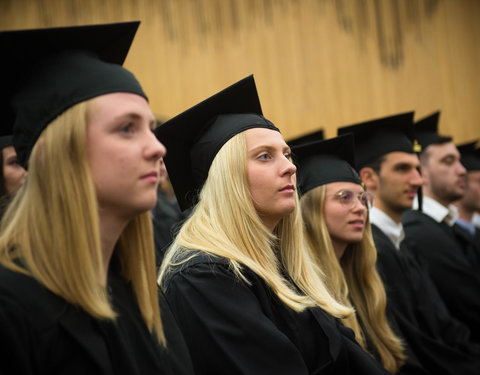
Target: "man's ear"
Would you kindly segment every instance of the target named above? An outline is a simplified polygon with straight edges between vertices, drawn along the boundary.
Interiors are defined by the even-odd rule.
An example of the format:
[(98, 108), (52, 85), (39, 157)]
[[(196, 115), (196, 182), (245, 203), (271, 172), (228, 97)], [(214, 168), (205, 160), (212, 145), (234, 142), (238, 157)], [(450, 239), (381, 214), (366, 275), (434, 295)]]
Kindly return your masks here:
[(366, 190), (371, 191), (375, 191), (377, 188), (378, 181), (378, 177), (377, 173), (371, 168), (369, 167), (365, 167), (360, 170), (359, 174), (362, 181), (365, 186)]
[(428, 168), (424, 165), (420, 165), (420, 166), (419, 170), (424, 182), (423, 181), (423, 185), (428, 185), (429, 183), (429, 177)]

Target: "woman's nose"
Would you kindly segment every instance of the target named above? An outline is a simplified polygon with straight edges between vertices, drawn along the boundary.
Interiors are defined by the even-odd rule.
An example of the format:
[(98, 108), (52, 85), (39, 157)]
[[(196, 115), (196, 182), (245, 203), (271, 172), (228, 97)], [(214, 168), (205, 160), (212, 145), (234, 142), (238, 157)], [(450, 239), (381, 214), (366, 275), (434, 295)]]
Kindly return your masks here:
[(165, 146), (160, 142), (154, 134), (150, 132), (148, 140), (149, 144), (147, 148), (148, 152), (148, 156), (155, 159), (156, 160), (164, 157), (165, 156), (167, 151)]

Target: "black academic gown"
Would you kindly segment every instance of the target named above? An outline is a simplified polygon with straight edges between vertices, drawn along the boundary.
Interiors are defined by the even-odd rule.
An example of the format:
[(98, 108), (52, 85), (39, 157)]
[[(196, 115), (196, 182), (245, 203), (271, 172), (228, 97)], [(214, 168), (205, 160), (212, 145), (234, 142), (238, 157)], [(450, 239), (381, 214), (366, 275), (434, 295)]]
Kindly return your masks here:
[(413, 362), (420, 362), (424, 369), (432, 374), (448, 374), (452, 375), (463, 374), (480, 374), (480, 345), (471, 342), (469, 329), (450, 315), (434, 284), (426, 273), (421, 270), (416, 262), (405, 251), (406, 244), (402, 243), (401, 250), (397, 250), (388, 237), (376, 226), (372, 224), (372, 232), (377, 251), (377, 268), (384, 284), (387, 295), (387, 313), (400, 335), (405, 341), (407, 348), (407, 354), (414, 356)]
[(412, 210), (407, 212), (403, 216), (403, 223), (409, 250), (417, 260), (424, 270), (428, 271), (440, 294), (452, 315), (467, 325), (471, 329), (472, 340), (480, 342), (480, 269), (475, 261), (476, 257), (475, 252), (471, 246), (471, 242), (466, 243), (465, 230), (457, 225), (450, 227), (444, 223), (438, 223), (429, 216), (421, 212)]
[(456, 223), (451, 229), (456, 239), (462, 247), (464, 256), (468, 260), (471, 265), (473, 270), (480, 273), (480, 233), (477, 229), (473, 235), (464, 227)]
[(165, 192), (159, 189), (157, 196), (157, 202), (155, 206), (152, 210), (152, 222), (153, 226), (157, 268), (161, 267), (160, 266), (166, 251), (172, 242), (176, 231), (177, 231), (180, 224), (186, 217), (181, 211), (176, 200), (168, 198)]
[(163, 318), (167, 340), (172, 346), (167, 349), (162, 348), (148, 330), (142, 319), (131, 289), (123, 280), (113, 275), (109, 277), (110, 298), (118, 316), (115, 323), (103, 320), (98, 320), (49, 291), (32, 278), (0, 266), (0, 373), (22, 375), (52, 375), (99, 374), (103, 375), (126, 374), (132, 375), (139, 374), (193, 374), (188, 353), (179, 332), (171, 325), (176, 323), (165, 308)]
[(196, 375), (209, 374), (274, 374), (278, 375), (325, 374), (388, 374), (379, 363), (361, 349), (354, 339), (353, 331), (343, 326), (319, 308), (309, 309), (301, 313), (295, 312), (282, 303), (260, 277), (245, 267), (244, 274), (249, 283), (236, 276), (230, 268), (227, 259), (196, 252), (197, 256), (174, 269), (166, 278), (163, 285), (168, 300), (189, 348)]
[(478, 260), (479, 258), (479, 264), (480, 262), (480, 229), (476, 227), (474, 237), (474, 241), (476, 245), (476, 249), (478, 250), (477, 255)]

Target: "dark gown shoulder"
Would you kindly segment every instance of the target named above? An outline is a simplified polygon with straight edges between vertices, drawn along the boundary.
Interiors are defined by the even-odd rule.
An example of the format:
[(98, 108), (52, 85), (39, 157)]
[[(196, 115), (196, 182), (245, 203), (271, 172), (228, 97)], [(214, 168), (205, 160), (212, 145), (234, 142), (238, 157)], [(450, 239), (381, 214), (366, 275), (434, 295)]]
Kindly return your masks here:
[(10, 270), (0, 266), (0, 328), (1, 336), (0, 365), (1, 373), (8, 369), (16, 374), (117, 374), (121, 373), (136, 374), (175, 374), (175, 367), (168, 355), (163, 352), (155, 337), (151, 335), (142, 319), (130, 286), (119, 278), (110, 278), (109, 283), (112, 303), (118, 315), (115, 321), (101, 320), (95, 318), (51, 292), (31, 277)]
[(424, 213), (412, 210), (405, 213), (403, 220), (406, 236), (405, 242), (409, 245), (407, 249), (417, 260), (425, 271), (429, 274), (444, 302), (453, 316), (468, 326), (471, 332), (472, 340), (480, 343), (480, 268), (476, 262), (476, 251), (473, 242), (467, 243), (465, 239), (465, 233), (456, 225), (450, 227), (444, 223), (438, 223)]
[(449, 312), (430, 277), (420, 266), (407, 248), (407, 244), (403, 241), (399, 251), (383, 232), (377, 227), (372, 224), (372, 232), (378, 255), (377, 266), (387, 294), (387, 313), (398, 334), (403, 338), (407, 345), (406, 349), (409, 356), (414, 356), (413, 362), (419, 362), (427, 372), (434, 374), (480, 374), (480, 347), (470, 339), (470, 332), (467, 326), (456, 320)]
[(361, 349), (354, 339), (353, 333), (319, 308), (309, 309), (299, 313), (287, 307), (265, 283), (261, 278), (248, 268), (243, 267), (243, 278), (234, 273), (228, 260), (201, 252), (190, 252), (195, 256), (176, 267), (167, 275), (163, 285), (169, 303), (187, 342), (196, 374), (383, 374), (387, 374), (382, 366)]
[(182, 333), (167, 301), (163, 292), (159, 289), (159, 300), (161, 311), (161, 316), (163, 328), (167, 343), (166, 348), (162, 348), (162, 355), (165, 356), (172, 370), (172, 373), (176, 375), (193, 375), (194, 373), (192, 362), (185, 340)]
[(0, 367), (5, 371), (12, 371), (16, 374), (79, 374), (83, 373), (114, 374), (110, 361), (104, 361), (109, 355), (107, 346), (102, 340), (98, 340), (96, 335), (90, 333), (98, 329), (93, 321), (85, 314), (49, 291), (31, 277), (15, 272), (0, 266), (0, 330), (1, 334)]

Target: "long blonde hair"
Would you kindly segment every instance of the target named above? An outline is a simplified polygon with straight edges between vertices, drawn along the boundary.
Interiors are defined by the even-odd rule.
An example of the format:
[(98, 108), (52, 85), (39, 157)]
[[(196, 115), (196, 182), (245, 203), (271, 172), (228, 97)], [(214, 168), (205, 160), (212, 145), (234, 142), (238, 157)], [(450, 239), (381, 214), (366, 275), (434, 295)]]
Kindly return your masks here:
[[(45, 129), (34, 146), (29, 162), (29, 174), (25, 183), (15, 196), (0, 225), (0, 263), (10, 269), (32, 276), (48, 289), (72, 304), (79, 306), (95, 318), (115, 320), (116, 314), (108, 299), (106, 288), (101, 281), (104, 275), (96, 194), (87, 156), (86, 144), (87, 120), (91, 102), (87, 101), (73, 106), (58, 117)], [(162, 344), (166, 344), (160, 317), (156, 281), (152, 224), (149, 211), (132, 219), (123, 231), (115, 248), (112, 260), (119, 264), (122, 277), (131, 284), (143, 318), (150, 331), (156, 335)]]
[(392, 373), (396, 373), (402, 365), (406, 358), (401, 341), (392, 330), (388, 323), (386, 316), (386, 295), (384, 287), (376, 268), (377, 253), (372, 236), (368, 216), (362, 241), (354, 244), (349, 244), (340, 261), (337, 260), (325, 221), (324, 206), (326, 191), (326, 184), (315, 188), (305, 193), (301, 199), (302, 212), (305, 223), (306, 237), (314, 259), (317, 264), (326, 274), (327, 286), (336, 299), (348, 306), (354, 306), (361, 322), (360, 324), (355, 314), (344, 320), (344, 324), (353, 329), (356, 335), (357, 340), (364, 349), (368, 351), (365, 335), (367, 335), (378, 354), (384, 367)]
[[(242, 266), (248, 267), (265, 281), (283, 303), (296, 311), (301, 311), (308, 307), (318, 306), (333, 316), (342, 317), (350, 315), (352, 310), (337, 302), (329, 293), (323, 282), (306, 249), (303, 234), (303, 224), (299, 207), (280, 221), (272, 235), (264, 225), (254, 207), (248, 185), (246, 166), (246, 149), (245, 132), (233, 136), (220, 150), (211, 165), (207, 179), (201, 191), (199, 201), (188, 220), (183, 225), (165, 258), (160, 273), (160, 284), (167, 273), (178, 264), (177, 259), (185, 259), (185, 253), (194, 254), (193, 250), (198, 250), (223, 257), (229, 260), (232, 268), (239, 277), (245, 279), (242, 274)], [(301, 291), (301, 294), (281, 274), (281, 267), (285, 268), (288, 274)]]

